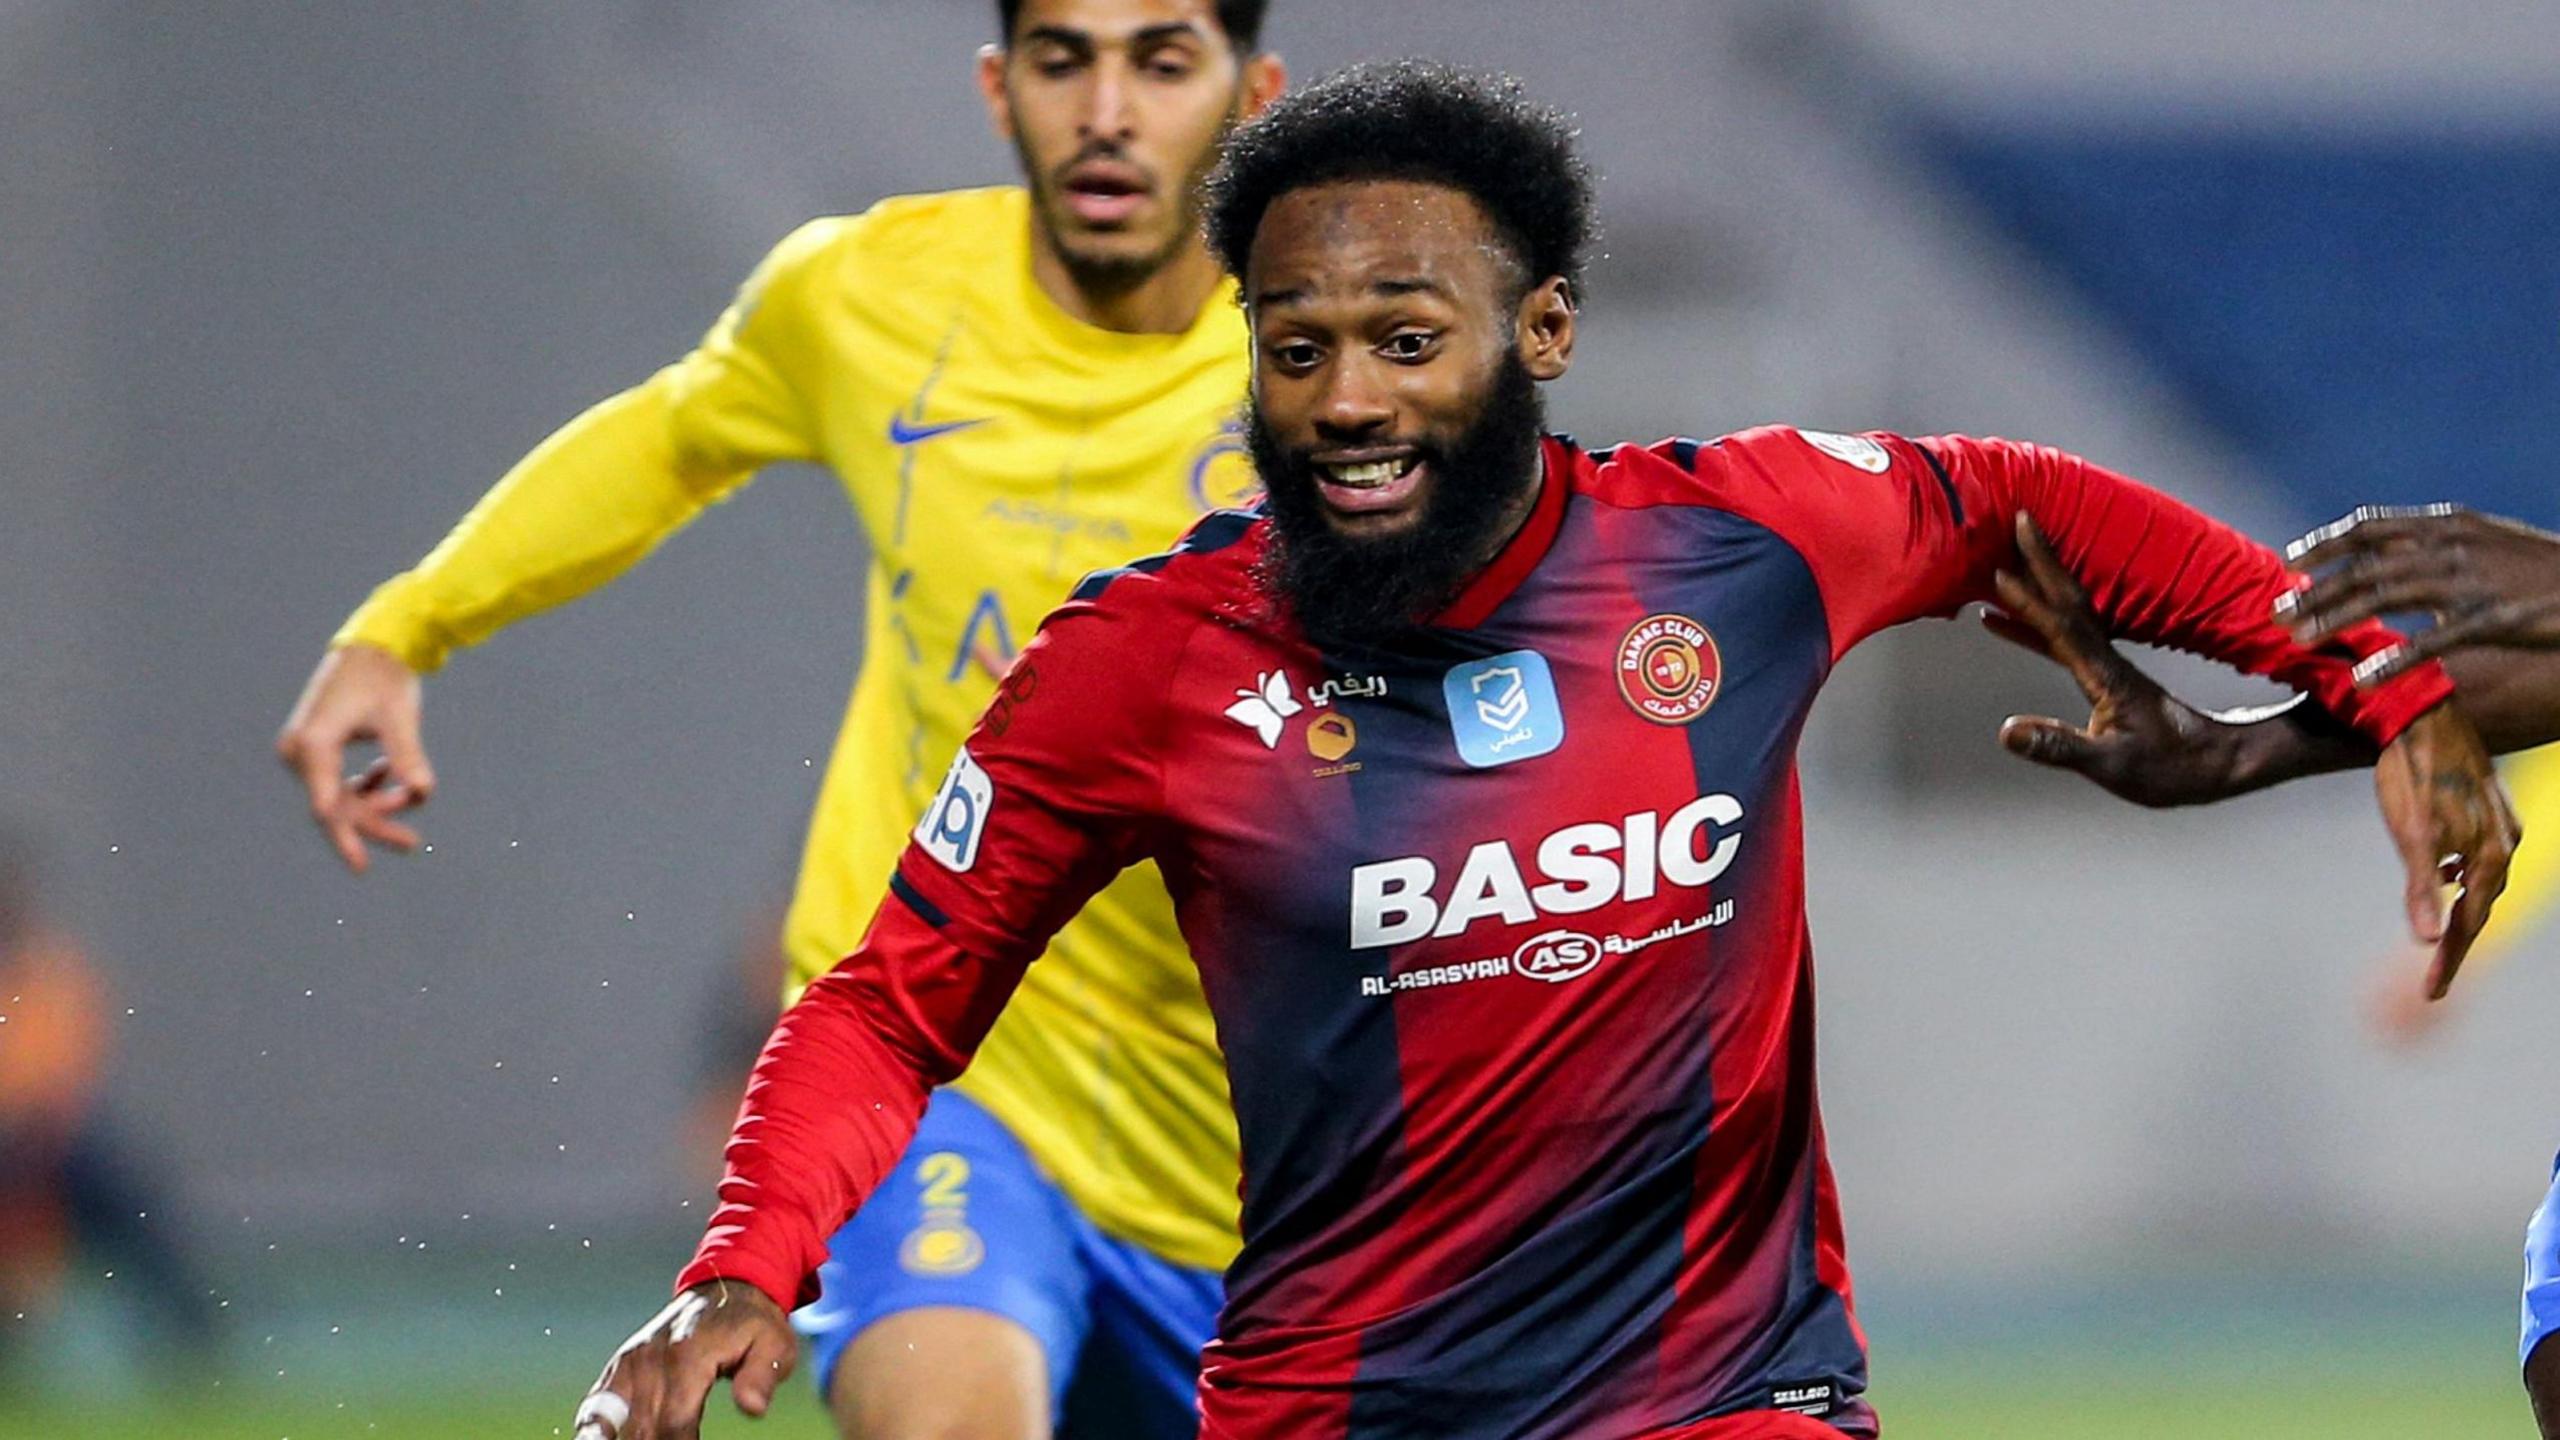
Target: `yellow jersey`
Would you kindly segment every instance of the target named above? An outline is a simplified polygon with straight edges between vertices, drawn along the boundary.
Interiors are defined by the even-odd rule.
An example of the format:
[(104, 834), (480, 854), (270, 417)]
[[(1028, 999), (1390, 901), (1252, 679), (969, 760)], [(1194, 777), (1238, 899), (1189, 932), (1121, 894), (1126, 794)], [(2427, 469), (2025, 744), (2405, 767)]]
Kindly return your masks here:
[[(798, 988), (852, 951), (882, 895), (903, 842), (1019, 644), (1083, 574), (1168, 546), (1201, 511), (1249, 495), (1253, 474), (1235, 423), (1248, 378), (1247, 336), (1231, 283), (1222, 285), (1183, 334), (1131, 334), (1094, 329), (1062, 312), (1032, 277), (1028, 197), (1010, 187), (887, 199), (861, 215), (817, 220), (783, 240), (696, 349), (645, 382), (590, 409), (528, 454), (418, 567), (382, 585), (335, 637), (386, 649), (423, 673), (507, 623), (601, 585), (769, 462), (822, 461), (840, 477), (872, 545), (863, 660), (814, 812), (785, 938)], [(1237, 1136), (1210, 1018), (1159, 874), (1149, 865), (1123, 874), (1058, 935), (956, 1085), (1003, 1121), (1072, 1200), (1101, 1228), (1184, 1266), (1223, 1269), (1237, 1250)]]

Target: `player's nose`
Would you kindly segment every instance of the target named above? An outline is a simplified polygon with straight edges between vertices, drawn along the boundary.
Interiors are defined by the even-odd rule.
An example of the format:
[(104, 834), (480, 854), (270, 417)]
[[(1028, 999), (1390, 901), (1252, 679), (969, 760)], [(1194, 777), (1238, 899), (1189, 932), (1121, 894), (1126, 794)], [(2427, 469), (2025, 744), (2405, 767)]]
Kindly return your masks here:
[(1116, 57), (1107, 57), (1093, 70), (1093, 80), (1087, 96), (1087, 111), (1083, 126), (1086, 137), (1125, 142), (1133, 133), (1134, 112), (1131, 74), (1126, 62)]
[(1395, 414), (1389, 392), (1369, 368), (1348, 357), (1332, 367), (1319, 398), (1314, 418), (1317, 429), (1332, 440), (1368, 436), (1391, 425)]

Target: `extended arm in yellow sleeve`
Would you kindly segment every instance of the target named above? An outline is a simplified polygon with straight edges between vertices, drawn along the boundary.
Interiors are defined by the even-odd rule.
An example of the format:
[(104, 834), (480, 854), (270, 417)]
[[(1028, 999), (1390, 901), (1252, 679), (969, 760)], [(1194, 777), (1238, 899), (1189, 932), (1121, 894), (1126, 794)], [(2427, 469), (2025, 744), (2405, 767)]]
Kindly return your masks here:
[(579, 596), (618, 576), (709, 505), (735, 490), (766, 463), (814, 457), (818, 442), (807, 396), (825, 385), (828, 358), (810, 321), (811, 289), (830, 282), (825, 262), (849, 221), (824, 220), (802, 227), (766, 258), (698, 348), (644, 383), (598, 404), (557, 431), (516, 465), (415, 568), (382, 584), (339, 630), (331, 645), (367, 644), (386, 650), (420, 673), (438, 669), (453, 649), (476, 643), (507, 624)]

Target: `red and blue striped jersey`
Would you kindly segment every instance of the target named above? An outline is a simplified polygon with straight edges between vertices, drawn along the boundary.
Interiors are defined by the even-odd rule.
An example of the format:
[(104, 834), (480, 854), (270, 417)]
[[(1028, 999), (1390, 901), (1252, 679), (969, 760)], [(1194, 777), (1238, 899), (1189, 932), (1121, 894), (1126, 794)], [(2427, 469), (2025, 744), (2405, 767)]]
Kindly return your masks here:
[(2117, 633), (2201, 652), (2302, 688), (2380, 743), (2450, 692), (2439, 670), (2359, 694), (2350, 667), (2389, 638), (2373, 625), (2303, 650), (2269, 618), (2289, 577), (2273, 554), (2167, 498), (2056, 451), (1995, 441), (1771, 430), (1586, 453), (1549, 438), (1538, 504), (1524, 528), (1433, 624), (1380, 649), (1321, 651), (1299, 634), (1259, 579), (1268, 522), (1247, 511), (1213, 514), (1174, 552), (1091, 578), (1021, 655), (918, 828), (862, 947), (784, 1017), (756, 1070), (709, 1235), (680, 1284), (725, 1274), (800, 1300), (829, 1235), (897, 1159), (931, 1085), (952, 1077), (1049, 934), (1122, 867), (1160, 865), (1215, 1015), (1241, 1129), (1244, 1243), (1200, 1383), (1205, 1436), (1871, 1436), (1864, 1356), (1818, 1109), (1796, 743), (1836, 658), (1879, 628), (1986, 598), (2029, 513)]

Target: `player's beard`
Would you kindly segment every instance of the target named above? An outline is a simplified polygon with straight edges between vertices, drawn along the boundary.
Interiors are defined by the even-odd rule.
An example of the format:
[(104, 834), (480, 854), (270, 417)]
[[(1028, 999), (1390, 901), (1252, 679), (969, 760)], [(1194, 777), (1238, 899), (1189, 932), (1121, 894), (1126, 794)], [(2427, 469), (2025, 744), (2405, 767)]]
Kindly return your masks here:
[[(1216, 135), (1178, 187), (1152, 191), (1172, 203), (1177, 214), (1162, 243), (1150, 252), (1132, 255), (1108, 248), (1082, 245), (1067, 221), (1061, 197), (1064, 176), (1076, 165), (1092, 157), (1093, 146), (1080, 150), (1065, 163), (1045, 171), (1019, 133), (1014, 141), (1021, 170), (1030, 189), (1035, 220), (1078, 291), (1097, 300), (1115, 299), (1138, 290), (1171, 264), (1202, 229), (1200, 190), (1240, 117), (1232, 108)], [(1113, 158), (1128, 158), (1113, 146)]]
[(1414, 522), (1389, 535), (1373, 538), (1341, 534), (1327, 520), (1310, 451), (1289, 449), (1273, 435), (1257, 408), (1247, 407), (1246, 440), (1267, 493), (1266, 510), (1275, 533), (1260, 574), (1265, 590), (1286, 605), (1308, 638), (1323, 649), (1385, 646), (1447, 606), (1496, 552), (1539, 478), (1543, 396), (1516, 353), (1506, 353), (1477, 418), (1455, 436), (1418, 442), (1419, 457), (1431, 467), (1430, 489)]

